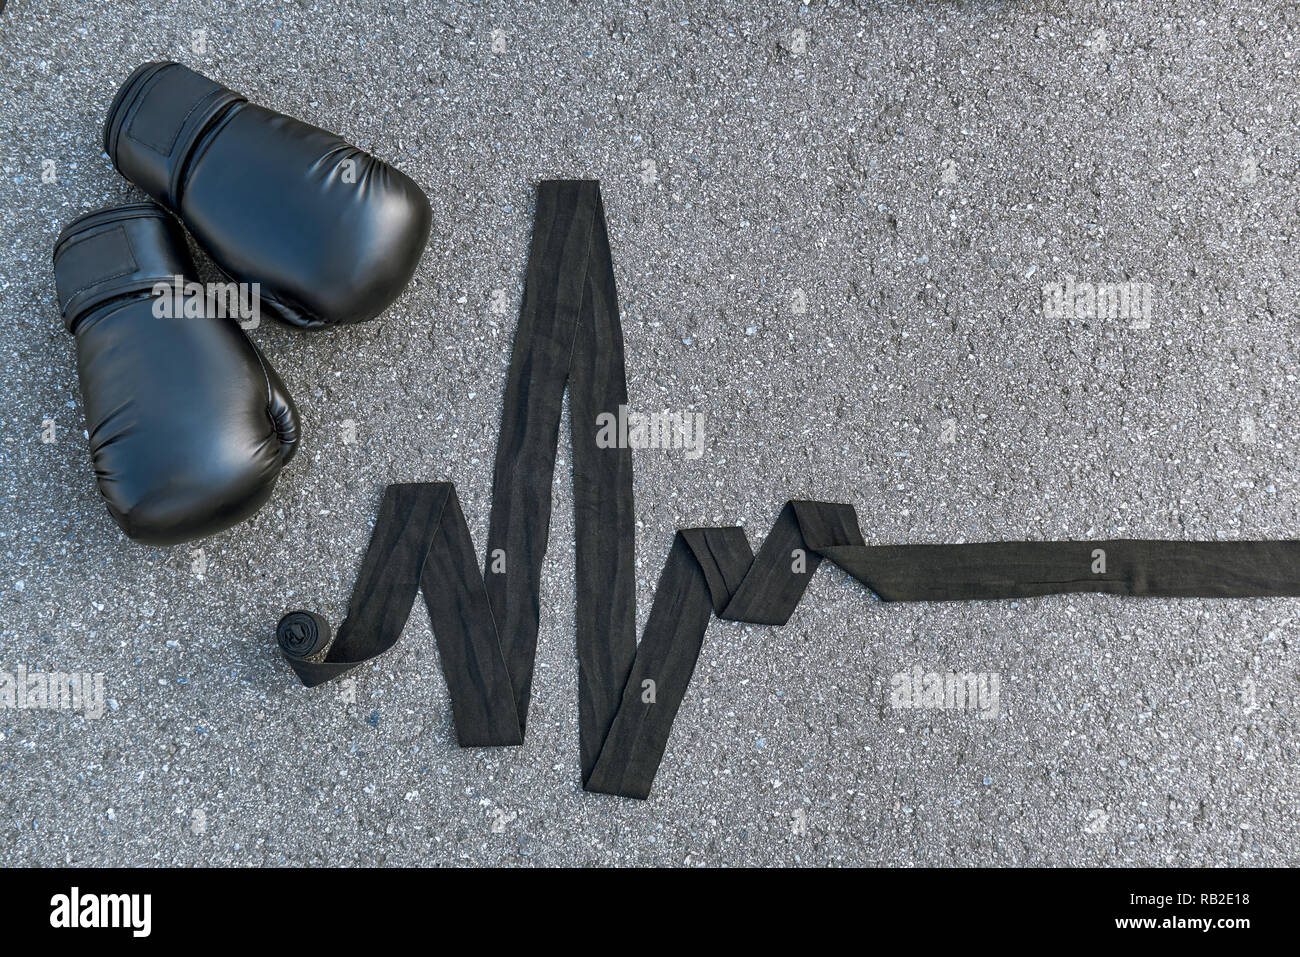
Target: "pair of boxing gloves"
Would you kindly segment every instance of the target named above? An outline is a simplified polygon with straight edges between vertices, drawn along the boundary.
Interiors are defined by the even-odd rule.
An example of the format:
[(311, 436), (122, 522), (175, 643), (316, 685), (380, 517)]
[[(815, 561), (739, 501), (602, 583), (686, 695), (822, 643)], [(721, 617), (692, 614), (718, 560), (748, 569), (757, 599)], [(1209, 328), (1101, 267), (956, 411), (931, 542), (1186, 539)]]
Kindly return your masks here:
[(74, 338), (95, 478), (111, 515), (130, 538), (148, 544), (173, 544), (213, 534), (251, 516), (269, 498), (278, 475), (299, 445), (297, 411), (283, 383), (228, 309), (215, 307), (211, 297), (177, 293), (198, 279), (178, 219), (231, 281), (245, 284), (243, 303), (256, 291), (259, 310), (302, 329), (366, 321), (383, 312), (408, 284), (427, 240), (432, 215), (427, 197), (408, 176), (325, 131), (262, 107), (178, 63), (145, 63), (128, 78), (112, 102), (104, 128), (104, 147), (118, 171), (155, 200), (94, 211), (67, 225), (56, 242), (53, 257), (58, 300), (65, 326)]

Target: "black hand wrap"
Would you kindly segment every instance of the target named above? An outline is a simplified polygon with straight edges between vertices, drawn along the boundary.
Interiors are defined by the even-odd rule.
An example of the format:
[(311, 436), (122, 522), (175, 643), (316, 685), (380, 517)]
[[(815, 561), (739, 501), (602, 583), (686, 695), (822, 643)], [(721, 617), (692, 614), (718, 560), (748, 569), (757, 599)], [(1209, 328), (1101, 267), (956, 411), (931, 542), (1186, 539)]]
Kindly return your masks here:
[(787, 502), (756, 556), (739, 527), (684, 529), (674, 537), (641, 642), (635, 640), (632, 473), (630, 449), (597, 445), (597, 417), (627, 403), (619, 312), (599, 187), (590, 181), (550, 181), (540, 184), (526, 286), (505, 395), (485, 571), (480, 573), (472, 540), (451, 483), (391, 484), (386, 490), (343, 625), (323, 661), (288, 660), (304, 685), (320, 684), (386, 651), (398, 640), (418, 590), (423, 594), (449, 687), (458, 739), (462, 746), (511, 745), (523, 742), (539, 620), (540, 575), (550, 522), (551, 494), (563, 394), (568, 388), (572, 422), (581, 767), (586, 790), (646, 798), (700, 652), (710, 617), (774, 625), (787, 623), (822, 559), (828, 559), (886, 601), (1016, 598), (1082, 590), (1127, 595), (1243, 597), (1300, 595), (1300, 542), (1002, 542), (956, 545), (867, 546), (849, 505), (807, 501)]
[(276, 631), (276, 639), (287, 659), (294, 660), (304, 660), (325, 649), (331, 642), (331, 630), (327, 620), (311, 612), (299, 610), (288, 613), (279, 620)]

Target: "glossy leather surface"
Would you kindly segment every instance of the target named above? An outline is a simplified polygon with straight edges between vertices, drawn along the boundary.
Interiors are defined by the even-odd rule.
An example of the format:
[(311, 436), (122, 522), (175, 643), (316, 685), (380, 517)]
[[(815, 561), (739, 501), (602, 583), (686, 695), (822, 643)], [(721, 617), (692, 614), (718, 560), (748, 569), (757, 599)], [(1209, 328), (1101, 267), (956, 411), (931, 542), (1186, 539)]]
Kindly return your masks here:
[(213, 534), (250, 517), (269, 497), (282, 467), (298, 446), (298, 416), (285, 386), (234, 319), (205, 317), (161, 318), (155, 315), (153, 287), (180, 275), (192, 280), (195, 274), (179, 227), (165, 211), (150, 202), (101, 210), (74, 221), (61, 234), (53, 252), (56, 283), (65, 324), (74, 337), (94, 475), (111, 515), (130, 538), (149, 544), (173, 544)]
[(366, 321), (382, 313), (403, 290), (413, 274), (430, 232), (431, 212), (427, 196), (408, 176), (328, 132), (259, 106), (177, 63), (146, 63), (129, 77), (113, 101), (104, 129), (104, 147), (121, 173), (177, 214), (226, 275), (240, 281), (260, 283), (263, 309), (292, 325), (307, 327)]

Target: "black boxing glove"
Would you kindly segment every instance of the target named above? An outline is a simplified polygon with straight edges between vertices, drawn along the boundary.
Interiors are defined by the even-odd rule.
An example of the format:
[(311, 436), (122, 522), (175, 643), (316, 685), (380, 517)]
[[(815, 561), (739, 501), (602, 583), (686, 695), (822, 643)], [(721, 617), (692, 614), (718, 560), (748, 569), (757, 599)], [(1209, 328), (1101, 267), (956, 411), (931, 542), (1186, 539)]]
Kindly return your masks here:
[(113, 100), (104, 127), (104, 148), (120, 173), (178, 216), (219, 267), (234, 280), (260, 283), (263, 308), (294, 326), (313, 327), (370, 320), (386, 309), (408, 284), (428, 238), (432, 214), (427, 196), (408, 176), (330, 133), (248, 102), (244, 97), (175, 62), (145, 63), (131, 74)]
[[(284, 385), (235, 319), (195, 314), (197, 299), (183, 299), (184, 311), (173, 292), (176, 278), (196, 275), (179, 226), (163, 209), (149, 202), (91, 212), (66, 226), (55, 244), (54, 263), (58, 300), (67, 330), (75, 337), (79, 376), (95, 476), (110, 513), (130, 538), (149, 544), (173, 544), (216, 533), (251, 516), (269, 497), (282, 467), (293, 456), (298, 444), (298, 415)], [(161, 302), (162, 285), (173, 302)]]

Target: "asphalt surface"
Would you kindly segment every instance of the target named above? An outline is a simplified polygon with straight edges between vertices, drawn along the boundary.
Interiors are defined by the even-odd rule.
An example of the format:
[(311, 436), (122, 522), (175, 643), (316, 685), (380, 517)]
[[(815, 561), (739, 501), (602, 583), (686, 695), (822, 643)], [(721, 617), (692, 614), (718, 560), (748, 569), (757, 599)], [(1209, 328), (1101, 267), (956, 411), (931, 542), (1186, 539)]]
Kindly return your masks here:
[[(3, 361), (0, 669), (102, 674), (105, 714), (0, 707), (0, 862), (7, 864), (519, 864), (1252, 865), (1300, 863), (1300, 600), (1121, 600), (1100, 596), (888, 607), (834, 568), (819, 573), (789, 626), (713, 623), (649, 802), (584, 794), (578, 782), (571, 486), (560, 467), (528, 742), (522, 749), (458, 750), (432, 636), (419, 605), (399, 646), (345, 684), (304, 691), (278, 656), (271, 632), (282, 611), (305, 605), (339, 622), (386, 482), (452, 479), (482, 548), (506, 361), (520, 298), (536, 181), (557, 175), (601, 178), (621, 294), (633, 408), (704, 413), (703, 455), (648, 448), (635, 453), (640, 620), (675, 527), (741, 523), (756, 545), (788, 497), (854, 502), (870, 543), (1129, 537), (1226, 539), (1293, 536), (1300, 527), (1298, 440), (1300, 9), (1290, 3), (927, 3), (791, 6), (762, 19), (755, 4), (652, 3), (648, 14), (607, 4), (352, 2), (99, 3), (12, 0), (0, 16), (0, 338)], [(430, 193), (436, 226), (414, 283), (385, 316), (365, 326), (306, 334), (265, 322), (253, 334), (290, 387), (302, 414), (306, 446), (254, 520), (194, 546), (149, 548), (128, 543), (103, 509), (90, 470), (72, 343), (60, 325), (48, 256), (60, 226), (88, 208), (140, 198), (101, 154), (99, 128), (115, 88), (140, 61), (176, 58), (264, 104), (334, 130), (405, 170)], [(892, 707), (893, 675), (913, 669), (996, 674), (997, 713)], [(1068, 315), (1044, 307), (1044, 283), (1146, 284), (1150, 321)]]

